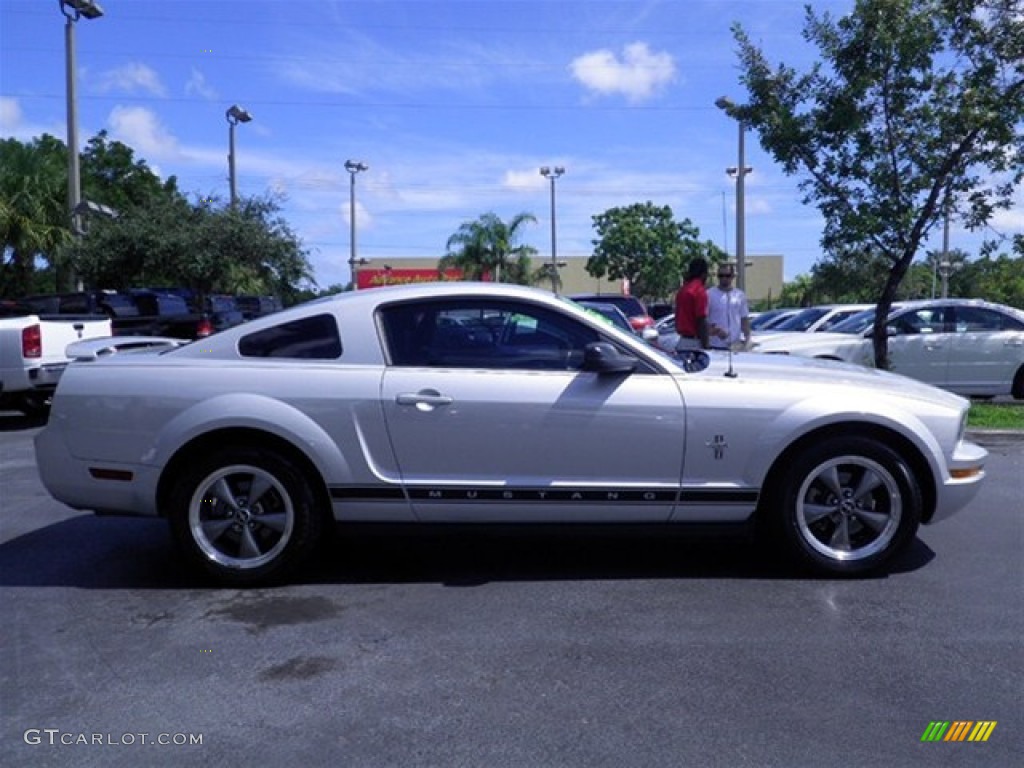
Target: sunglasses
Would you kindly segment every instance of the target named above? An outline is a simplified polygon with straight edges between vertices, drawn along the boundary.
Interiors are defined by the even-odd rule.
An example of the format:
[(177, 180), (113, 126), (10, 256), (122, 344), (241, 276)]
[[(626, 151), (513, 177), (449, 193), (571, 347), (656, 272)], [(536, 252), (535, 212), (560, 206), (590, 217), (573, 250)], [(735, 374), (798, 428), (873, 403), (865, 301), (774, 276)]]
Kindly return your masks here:
[(720, 273), (716, 276), (719, 278), (733, 279), (735, 276), (734, 274)]

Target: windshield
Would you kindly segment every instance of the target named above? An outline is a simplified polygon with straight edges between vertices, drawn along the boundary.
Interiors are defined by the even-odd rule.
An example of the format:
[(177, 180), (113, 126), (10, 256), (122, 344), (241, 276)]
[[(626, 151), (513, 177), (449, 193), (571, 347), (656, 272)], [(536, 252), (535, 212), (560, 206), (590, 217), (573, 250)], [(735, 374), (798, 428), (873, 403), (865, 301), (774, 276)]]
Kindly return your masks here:
[(826, 314), (829, 310), (827, 308), (813, 307), (801, 311), (776, 325), (772, 326), (772, 330), (779, 331), (794, 331), (801, 332), (805, 331), (815, 322)]
[(830, 329), (830, 332), (837, 333), (858, 334), (862, 333), (872, 326), (875, 316), (875, 309), (871, 308), (857, 313), (849, 317), (842, 322), (837, 324)]
[(831, 316), (815, 329), (818, 332), (831, 332), (840, 324), (849, 318), (863, 310), (863, 308), (850, 308), (843, 310), (835, 310), (833, 315)]

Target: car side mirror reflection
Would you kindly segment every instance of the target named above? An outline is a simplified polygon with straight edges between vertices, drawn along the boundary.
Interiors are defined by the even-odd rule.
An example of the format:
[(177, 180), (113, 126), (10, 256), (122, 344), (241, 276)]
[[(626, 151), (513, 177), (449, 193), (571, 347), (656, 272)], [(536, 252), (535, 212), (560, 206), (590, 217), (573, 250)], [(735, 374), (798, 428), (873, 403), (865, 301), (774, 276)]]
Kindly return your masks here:
[(607, 342), (594, 342), (587, 345), (584, 349), (583, 370), (601, 373), (628, 373), (634, 371), (638, 362), (636, 358), (622, 353), (611, 344)]

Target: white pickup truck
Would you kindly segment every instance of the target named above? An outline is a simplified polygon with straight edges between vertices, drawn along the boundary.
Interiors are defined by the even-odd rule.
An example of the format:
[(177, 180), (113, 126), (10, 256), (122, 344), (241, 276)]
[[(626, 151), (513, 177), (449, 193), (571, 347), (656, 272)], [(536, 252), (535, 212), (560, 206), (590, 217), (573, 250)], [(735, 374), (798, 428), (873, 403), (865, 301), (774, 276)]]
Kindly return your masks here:
[(69, 360), (64, 352), (68, 345), (81, 340), (112, 335), (110, 318), (91, 316), (42, 316), (25, 312), (12, 302), (3, 302), (0, 312), (0, 408), (12, 407), (29, 415), (40, 415), (47, 410), (51, 396), (61, 375)]

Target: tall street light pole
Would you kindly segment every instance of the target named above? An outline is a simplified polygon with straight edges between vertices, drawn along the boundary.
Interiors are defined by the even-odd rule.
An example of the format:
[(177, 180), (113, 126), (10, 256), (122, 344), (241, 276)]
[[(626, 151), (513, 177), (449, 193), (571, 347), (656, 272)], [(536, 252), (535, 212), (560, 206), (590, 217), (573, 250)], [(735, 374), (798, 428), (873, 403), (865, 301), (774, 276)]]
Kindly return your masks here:
[[(746, 290), (745, 277), (746, 262), (745, 245), (745, 177), (754, 170), (745, 163), (745, 124), (738, 119), (738, 166), (726, 168), (727, 173), (736, 178), (736, 269), (737, 287), (741, 290)], [(720, 97), (714, 104), (731, 115), (737, 106), (727, 97)]]
[[(67, 125), (68, 174), (68, 212), (70, 217), (72, 236), (77, 239), (83, 234), (79, 211), (81, 200), (80, 161), (78, 149), (77, 82), (76, 72), (77, 68), (75, 36), (75, 24), (80, 18), (95, 19), (103, 16), (103, 10), (99, 5), (91, 0), (59, 0), (59, 7), (66, 19), (65, 30), (66, 65)], [(73, 272), (69, 272), (68, 279), (69, 287), (73, 289), (77, 288), (77, 280)]]
[(347, 160), (344, 165), (345, 169), (350, 175), (350, 255), (349, 262), (353, 291), (358, 289), (356, 270), (356, 265), (366, 261), (357, 259), (356, 230), (355, 186), (357, 174), (368, 170), (368, 165), (360, 161)]
[(245, 109), (236, 104), (226, 110), (226, 118), (229, 125), (229, 151), (228, 158), (229, 168), (230, 202), (232, 209), (236, 207), (237, 199), (237, 184), (235, 158), (235, 128), (237, 124), (250, 122), (253, 116)]
[(557, 294), (559, 281), (557, 255), (555, 185), (556, 179), (565, 173), (564, 167), (557, 166), (553, 168), (544, 165), (539, 171), (542, 176), (550, 180), (550, 195), (551, 245), (551, 260), (550, 267), (553, 292)]

